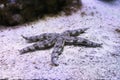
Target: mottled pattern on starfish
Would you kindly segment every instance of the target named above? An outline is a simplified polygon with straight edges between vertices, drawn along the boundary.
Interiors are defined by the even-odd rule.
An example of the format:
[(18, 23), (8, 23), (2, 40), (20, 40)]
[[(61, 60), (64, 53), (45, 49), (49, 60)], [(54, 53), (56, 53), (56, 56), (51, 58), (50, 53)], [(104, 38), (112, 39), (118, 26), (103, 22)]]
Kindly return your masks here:
[(54, 47), (53, 51), (51, 55), (51, 59), (52, 65), (58, 66), (56, 65), (58, 65), (57, 61), (59, 56), (62, 52), (63, 49), (65, 45), (75, 45), (79, 46), (94, 47), (101, 47), (102, 44), (96, 43), (80, 37), (77, 37), (78, 35), (83, 33), (89, 28), (82, 28), (84, 29), (69, 30), (65, 31), (62, 33), (42, 33), (44, 34), (28, 37), (26, 37), (22, 35), (23, 38), (29, 42), (36, 42), (32, 45), (27, 47), (20, 50), (19, 50), (21, 54), (28, 53), (26, 52), (31, 52), (37, 50), (41, 50), (49, 48), (53, 46), (54, 46)]

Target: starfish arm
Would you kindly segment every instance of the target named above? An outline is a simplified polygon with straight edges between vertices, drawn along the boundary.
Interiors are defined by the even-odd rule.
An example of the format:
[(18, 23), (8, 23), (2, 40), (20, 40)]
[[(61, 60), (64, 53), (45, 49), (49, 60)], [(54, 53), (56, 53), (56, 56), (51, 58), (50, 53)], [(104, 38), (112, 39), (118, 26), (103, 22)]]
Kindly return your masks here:
[(81, 29), (71, 30), (68, 30), (62, 33), (65, 34), (69, 34), (69, 36), (78, 36), (78, 35), (83, 33), (90, 28), (85, 28)]
[(46, 39), (51, 38), (53, 35), (54, 37), (56, 33), (45, 33), (43, 34), (34, 36), (26, 37), (22, 35), (21, 36), (26, 40), (29, 42), (33, 42), (42, 41)]
[(89, 47), (101, 47), (102, 45), (103, 44), (96, 43), (83, 38), (79, 37), (68, 37), (65, 39), (66, 45), (79, 45)]
[(64, 47), (65, 40), (61, 37), (60, 37), (58, 38), (57, 39), (57, 40), (54, 46), (54, 49), (51, 55), (51, 59), (52, 65), (57, 66), (58, 66), (57, 59), (58, 61), (59, 56), (62, 52)]
[(41, 42), (37, 42), (30, 46), (24, 48), (20, 50), (19, 49), (20, 54), (23, 54), (28, 52), (32, 52), (36, 50), (41, 50), (49, 48), (54, 45), (55, 41), (55, 39), (49, 39), (45, 40)]

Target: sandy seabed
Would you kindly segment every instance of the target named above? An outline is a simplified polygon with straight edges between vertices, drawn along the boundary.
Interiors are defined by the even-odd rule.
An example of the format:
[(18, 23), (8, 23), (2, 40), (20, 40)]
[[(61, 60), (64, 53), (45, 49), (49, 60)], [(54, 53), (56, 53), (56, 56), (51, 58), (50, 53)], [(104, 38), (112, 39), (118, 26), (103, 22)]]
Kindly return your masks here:
[[(45, 80), (43, 79), (50, 80), (97, 80), (95, 79), (102, 80), (100, 79), (109, 80), (120, 80), (120, 33), (115, 31), (117, 30), (115, 29), (120, 29), (120, 4), (119, 0), (114, 3), (106, 3), (96, 0), (82, 0), (83, 4), (82, 10), (80, 10), (77, 12), (69, 16), (63, 16), (65, 15), (54, 17), (48, 17), (44, 20), (40, 20), (36, 22), (34, 22), (30, 24), (25, 24), (13, 29), (14, 28), (1, 29), (0, 32), (0, 79), (38, 79)], [(82, 37), (98, 43), (103, 43), (102, 48), (91, 48), (72, 46), (65, 46), (62, 55), (60, 55), (58, 62), (59, 62), (59, 66), (55, 67), (50, 65), (51, 63), (50, 58), (53, 48), (46, 50), (42, 50), (29, 53), (22, 55), (21, 56), (18, 50), (29, 45), (21, 36), (22, 35), (30, 36), (33, 35), (38, 35), (43, 33), (47, 33), (56, 32), (60, 33), (66, 30), (72, 30), (80, 28), (84, 28), (85, 27), (89, 27), (89, 28), (86, 32), (86, 33), (79, 35)]]

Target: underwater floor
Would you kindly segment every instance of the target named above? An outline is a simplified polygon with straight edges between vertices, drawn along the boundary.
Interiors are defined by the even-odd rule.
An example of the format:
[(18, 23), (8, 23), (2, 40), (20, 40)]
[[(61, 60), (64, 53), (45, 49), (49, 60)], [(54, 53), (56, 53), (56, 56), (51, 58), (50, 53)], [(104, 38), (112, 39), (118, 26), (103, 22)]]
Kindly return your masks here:
[[(47, 17), (46, 19), (35, 22), (28, 24), (21, 25), (16, 28), (12, 28), (2, 29), (0, 31), (0, 79), (40, 79), (45, 80), (43, 79), (54, 80), (94, 80), (98, 79), (113, 80), (120, 80), (120, 32), (118, 31), (120, 28), (120, 2), (119, 0), (113, 3), (108, 3), (97, 0), (82, 0), (83, 4), (82, 10), (80, 10), (77, 12), (69, 16), (63, 16), (65, 15), (54, 17)], [(80, 28), (85, 28), (83, 27), (87, 27), (89, 28), (86, 32), (86, 33), (79, 35), (82, 37), (98, 43), (103, 43), (102, 47), (100, 48), (90, 48), (74, 46), (65, 46), (63, 51), (59, 58), (58, 63), (59, 61), (59, 66), (55, 67), (50, 65), (51, 63), (51, 53), (53, 49), (53, 48), (46, 50), (41, 50), (24, 54), (25, 55), (20, 55), (19, 51), (18, 50), (29, 45), (21, 36), (22, 35), (29, 36), (38, 35), (42, 33), (47, 33), (56, 32), (60, 33), (66, 30), (72, 30)]]

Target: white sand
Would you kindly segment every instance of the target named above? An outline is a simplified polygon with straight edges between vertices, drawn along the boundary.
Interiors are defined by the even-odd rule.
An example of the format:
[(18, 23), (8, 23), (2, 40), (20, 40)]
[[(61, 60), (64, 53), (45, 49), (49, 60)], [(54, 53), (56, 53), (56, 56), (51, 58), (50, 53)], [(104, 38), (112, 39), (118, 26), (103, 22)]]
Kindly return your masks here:
[[(51, 79), (58, 80), (66, 80), (64, 79), (73, 80), (86, 80), (84, 79), (91, 80), (99, 79), (112, 80), (120, 80), (120, 34), (115, 31), (116, 27), (120, 29), (120, 3), (109, 4), (101, 2), (97, 0), (83, 0), (83, 8), (77, 12), (70, 16), (64, 16), (53, 17), (49, 17), (44, 20), (40, 20), (29, 25), (22, 25), (22, 27), (17, 28), (13, 29), (9, 28), (0, 30), (0, 79), (6, 78), (11, 79), (44, 79), (53, 80)], [(80, 28), (85, 28), (83, 27), (88, 27), (90, 28), (86, 33), (81, 35), (84, 38), (86, 38), (92, 41), (100, 43), (104, 43), (102, 48), (90, 48), (82, 47), (68, 46), (64, 47), (64, 50), (58, 61), (59, 62), (59, 66), (57, 67), (53, 67), (49, 64), (51, 64), (50, 58), (53, 48), (52, 48), (48, 50), (34, 51), (36, 52), (29, 53), (22, 55), (19, 54), (18, 50), (31, 44), (26, 43), (24, 39), (20, 36), (23, 35), (29, 36), (49, 32), (61, 32), (67, 30), (72, 30)], [(87, 15), (81, 17), (81, 12), (84, 12), (84, 10)], [(93, 17), (92, 13), (94, 13)]]

